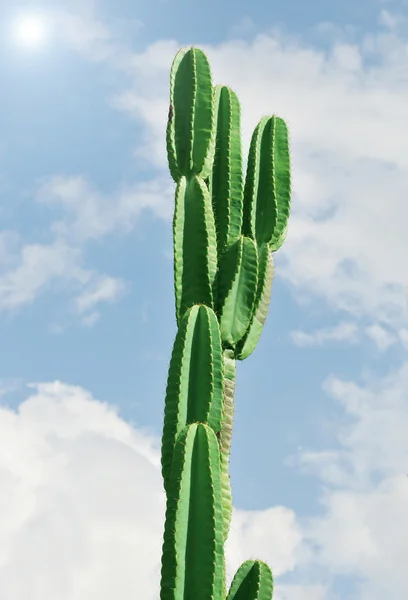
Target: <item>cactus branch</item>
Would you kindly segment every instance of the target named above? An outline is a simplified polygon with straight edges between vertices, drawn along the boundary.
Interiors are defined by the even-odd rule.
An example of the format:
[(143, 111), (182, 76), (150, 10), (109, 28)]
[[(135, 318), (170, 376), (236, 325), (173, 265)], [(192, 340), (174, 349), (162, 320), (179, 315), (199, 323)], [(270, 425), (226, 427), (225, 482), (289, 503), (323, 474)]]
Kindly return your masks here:
[(162, 475), (167, 498), (163, 543), (160, 600), (272, 600), (273, 580), (270, 568), (263, 561), (246, 561), (239, 567), (227, 594), (224, 544), (228, 535), (232, 512), (232, 498), (229, 468), (234, 409), (236, 360), (243, 360), (253, 352), (259, 340), (268, 312), (274, 268), (272, 253), (279, 249), (286, 235), (290, 206), (290, 168), (287, 126), (278, 116), (264, 117), (256, 127), (251, 140), (246, 177), (243, 182), (240, 128), (240, 106), (236, 94), (226, 86), (213, 86), (208, 59), (202, 51), (194, 47), (180, 50), (174, 59), (170, 74), (170, 102), (166, 134), (166, 143), (170, 173), (176, 184), (173, 226), (174, 252), (174, 278), (177, 330), (170, 361), (166, 391), (162, 445)]

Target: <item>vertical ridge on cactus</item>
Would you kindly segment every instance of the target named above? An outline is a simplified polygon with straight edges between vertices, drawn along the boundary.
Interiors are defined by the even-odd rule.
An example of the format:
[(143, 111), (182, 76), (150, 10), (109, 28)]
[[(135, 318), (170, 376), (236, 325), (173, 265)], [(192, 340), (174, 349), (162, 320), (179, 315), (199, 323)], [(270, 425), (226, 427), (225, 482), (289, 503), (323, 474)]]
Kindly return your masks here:
[(174, 449), (173, 462), (169, 486), (165, 525), (162, 564), (161, 599), (185, 600), (188, 598), (221, 600), (224, 583), (224, 571), (220, 469), (218, 443), (215, 435), (211, 428), (201, 423), (193, 423), (182, 430)]
[(224, 548), (231, 522), (232, 500), (229, 467), (234, 410), (236, 360), (243, 360), (253, 352), (261, 336), (269, 307), (274, 269), (272, 253), (278, 249), (285, 239), (290, 208), (290, 167), (288, 134), (285, 122), (279, 116), (263, 117), (255, 128), (250, 145), (246, 177), (243, 182), (240, 124), (240, 104), (235, 92), (225, 86), (213, 86), (207, 56), (195, 47), (177, 52), (170, 71), (170, 103), (166, 133), (166, 144), (170, 173), (176, 184), (173, 226), (174, 250), (174, 279), (177, 331), (170, 362), (166, 392), (162, 447), (162, 472), (167, 501), (163, 542), (160, 600), (272, 600), (273, 580), (270, 568), (262, 561), (245, 561), (238, 570), (227, 593)]
[(217, 269), (216, 240), (215, 226), (210, 197), (208, 189), (201, 178), (194, 175), (188, 179), (182, 176), (177, 186), (176, 193), (176, 206), (174, 220), (174, 238), (175, 272), (176, 279), (175, 283), (177, 318), (179, 322), (186, 309), (195, 304), (202, 303), (212, 307), (213, 303), (212, 289)]
[(273, 589), (273, 582), (272, 573), (268, 565), (261, 561), (248, 560), (242, 564), (235, 575), (226, 600), (268, 600), (272, 597)]
[(187, 51), (183, 49), (179, 51), (173, 62), (171, 76), (171, 89), (170, 94), (172, 110), (172, 117), (168, 123), (168, 154), (170, 158), (169, 162), (172, 166), (177, 165), (177, 171), (182, 175), (200, 174), (204, 178), (208, 175), (211, 168), (214, 148), (212, 143), (214, 114), (212, 96), (212, 84), (210, 68), (207, 58), (201, 50), (194, 48)]
[(243, 200), (243, 186), (242, 163), (240, 128), (240, 106), (239, 101), (235, 93), (227, 87), (217, 85), (214, 90), (214, 101), (216, 144), (213, 166), (209, 181), (209, 186), (212, 197), (215, 219), (218, 237), (218, 248), (219, 254), (228, 247), (241, 235)]
[(162, 472), (165, 483), (169, 479), (174, 445), (178, 435), (187, 424), (195, 422), (207, 422), (217, 434), (221, 428), (223, 404), (223, 361), (220, 332), (217, 319), (214, 312), (209, 308), (203, 305), (195, 305), (185, 313), (177, 333), (170, 363), (165, 402), (165, 411), (162, 444)]
[(262, 244), (258, 250), (258, 282), (254, 308), (251, 323), (244, 336), (237, 345), (236, 359), (242, 360), (248, 357), (255, 348), (258, 342), (264, 326), (269, 308), (274, 270), (274, 266), (272, 254), (267, 244)]
[(220, 257), (217, 281), (217, 301), (222, 341), (232, 347), (244, 336), (250, 324), (256, 296), (258, 275), (258, 253), (255, 243), (249, 238), (242, 236)]

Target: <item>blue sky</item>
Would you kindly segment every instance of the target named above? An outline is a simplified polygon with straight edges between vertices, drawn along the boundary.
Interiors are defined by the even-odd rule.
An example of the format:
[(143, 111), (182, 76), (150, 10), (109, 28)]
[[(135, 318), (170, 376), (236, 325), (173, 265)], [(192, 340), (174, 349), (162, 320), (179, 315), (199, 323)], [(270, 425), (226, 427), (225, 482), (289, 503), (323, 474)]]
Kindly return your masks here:
[[(202, 46), (211, 61), (214, 82), (231, 86), (241, 99), (244, 148), (261, 116), (275, 112), (287, 120), (291, 134), (293, 181), (292, 213), (287, 241), (276, 256), (276, 271), (267, 325), (254, 355), (238, 365), (231, 471), (235, 511), (228, 546), (228, 575), (249, 555), (268, 560), (276, 576), (276, 600), (376, 600), (385, 595), (403, 599), (408, 592), (404, 561), (408, 551), (408, 445), (405, 433), (408, 426), (407, 236), (408, 148), (406, 137), (408, 86), (405, 74), (408, 46), (405, 2), (332, 3), (323, 10), (320, 2), (291, 1), (275, 6), (268, 2), (149, 2), (13, 2), (0, 5), (0, 72), (2, 95), (0, 117), (0, 428), (0, 494), (4, 499), (0, 524), (0, 585), (9, 600), (70, 599), (157, 597), (164, 502), (158, 463), (167, 369), (175, 333), (171, 225), (174, 186), (167, 170), (164, 140), (170, 63), (180, 46)], [(32, 15), (45, 25), (43, 42), (33, 45), (15, 36), (22, 18)]]

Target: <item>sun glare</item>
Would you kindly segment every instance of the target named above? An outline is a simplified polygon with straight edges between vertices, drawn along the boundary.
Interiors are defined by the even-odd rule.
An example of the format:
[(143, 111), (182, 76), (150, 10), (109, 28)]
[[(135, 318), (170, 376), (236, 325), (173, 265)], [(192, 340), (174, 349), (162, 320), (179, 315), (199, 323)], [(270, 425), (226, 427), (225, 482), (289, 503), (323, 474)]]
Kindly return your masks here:
[(39, 16), (33, 15), (29, 15), (25, 16), (22, 16), (16, 20), (14, 28), (15, 40), (21, 45), (32, 47), (41, 45), (45, 42), (47, 35), (47, 28), (45, 19)]

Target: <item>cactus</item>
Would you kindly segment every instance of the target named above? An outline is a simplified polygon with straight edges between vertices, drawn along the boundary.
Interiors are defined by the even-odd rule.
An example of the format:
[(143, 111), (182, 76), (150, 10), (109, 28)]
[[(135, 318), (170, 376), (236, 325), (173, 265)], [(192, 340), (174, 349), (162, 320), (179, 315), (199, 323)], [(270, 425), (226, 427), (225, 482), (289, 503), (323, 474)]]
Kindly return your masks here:
[(166, 134), (169, 169), (176, 185), (173, 226), (174, 246), (174, 276), (177, 332), (170, 362), (166, 392), (161, 464), (167, 501), (164, 531), (161, 574), (161, 600), (272, 600), (273, 582), (271, 569), (261, 560), (245, 561), (238, 570), (227, 593), (224, 545), (228, 535), (232, 510), (232, 496), (228, 470), (233, 420), (236, 361), (246, 359), (257, 346), (267, 315), (274, 272), (273, 253), (278, 250), (285, 238), (290, 206), (290, 164), (287, 126), (280, 117), (263, 117), (255, 128), (250, 145), (246, 176), (243, 182), (240, 128), (240, 106), (236, 94), (226, 86), (213, 86), (210, 68), (206, 55), (199, 49), (192, 47), (178, 52), (172, 64), (170, 78), (170, 105)]

